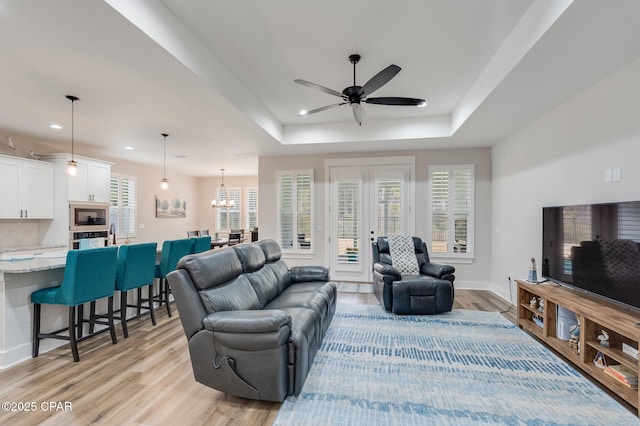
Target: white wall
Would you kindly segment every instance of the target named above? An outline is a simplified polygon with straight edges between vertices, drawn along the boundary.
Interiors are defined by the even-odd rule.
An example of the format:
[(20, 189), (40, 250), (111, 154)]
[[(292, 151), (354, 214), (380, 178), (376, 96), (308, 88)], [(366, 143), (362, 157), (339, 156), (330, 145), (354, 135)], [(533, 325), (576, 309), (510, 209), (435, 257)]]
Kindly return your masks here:
[[(535, 257), (540, 265), (541, 250), (542, 206), (629, 200), (640, 200), (640, 166), (640, 78), (640, 58), (540, 118), (510, 137), (496, 144), (492, 151), (492, 230), (493, 234), (491, 275), (495, 292), (506, 298), (510, 297), (508, 278), (526, 278), (530, 257)], [(622, 180), (618, 182), (604, 183), (605, 169), (621, 167)], [(515, 301), (515, 282), (510, 300)]]
[[(324, 174), (324, 159), (401, 156), (414, 155), (416, 160), (416, 206), (415, 211), (416, 221), (415, 234), (423, 238), (427, 237), (428, 203), (428, 166), (436, 164), (475, 164), (476, 178), (476, 233), (475, 250), (476, 256), (472, 264), (456, 264), (456, 287), (461, 288), (477, 288), (486, 289), (490, 288), (491, 270), (491, 235), (489, 230), (491, 219), (491, 150), (487, 148), (479, 149), (399, 151), (355, 153), (336, 155), (287, 156), (277, 157), (261, 157), (259, 161), (259, 170), (260, 206), (259, 210), (260, 238), (272, 238), (277, 240), (277, 202), (276, 171), (291, 169), (313, 169), (315, 184), (314, 192), (315, 224), (324, 227), (325, 220), (326, 204), (324, 198), (327, 179)], [(316, 232), (316, 242), (315, 253), (312, 258), (286, 258), (288, 265), (318, 264), (328, 265), (329, 261), (325, 257), (326, 232)]]

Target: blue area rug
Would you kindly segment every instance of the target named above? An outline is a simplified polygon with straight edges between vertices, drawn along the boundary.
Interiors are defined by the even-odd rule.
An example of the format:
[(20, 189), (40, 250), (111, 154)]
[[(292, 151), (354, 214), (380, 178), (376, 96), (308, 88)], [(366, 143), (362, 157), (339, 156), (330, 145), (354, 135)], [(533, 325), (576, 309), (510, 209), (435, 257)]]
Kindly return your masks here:
[(275, 420), (274, 425), (497, 425), (640, 425), (638, 418), (531, 337), (497, 313), (462, 310), (435, 316), (397, 316), (385, 312), (378, 306), (339, 304), (335, 316), (299, 396), (286, 398)]

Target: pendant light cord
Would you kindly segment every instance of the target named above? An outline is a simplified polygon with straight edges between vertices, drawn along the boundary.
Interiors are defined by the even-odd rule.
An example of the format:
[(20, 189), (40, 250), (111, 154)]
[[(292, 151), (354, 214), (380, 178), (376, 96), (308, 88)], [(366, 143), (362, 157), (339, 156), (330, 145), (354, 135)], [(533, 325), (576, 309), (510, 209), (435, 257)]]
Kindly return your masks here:
[(166, 179), (166, 137), (169, 135), (165, 133), (162, 133), (163, 138), (163, 179), (167, 180)]
[(74, 160), (74, 102), (78, 100), (79, 100), (79, 98), (75, 96), (71, 95), (67, 95), (66, 98), (71, 101), (71, 107), (72, 111), (71, 120), (71, 143), (72, 147), (71, 151), (72, 157), (72, 163)]
[(74, 161), (74, 104), (75, 100), (73, 99), (72, 98), (71, 104), (72, 108), (71, 127), (71, 133), (72, 151), (72, 161)]

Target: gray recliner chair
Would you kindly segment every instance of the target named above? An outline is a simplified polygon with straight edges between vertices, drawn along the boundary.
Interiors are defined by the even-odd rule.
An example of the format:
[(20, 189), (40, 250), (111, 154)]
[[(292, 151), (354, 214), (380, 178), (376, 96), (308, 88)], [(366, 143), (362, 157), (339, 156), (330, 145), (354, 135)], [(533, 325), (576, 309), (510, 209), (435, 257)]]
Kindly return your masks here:
[(450, 265), (439, 264), (430, 262), (426, 244), (418, 237), (412, 237), (415, 254), (418, 266), (419, 274), (404, 274), (394, 265), (387, 237), (378, 237), (377, 241), (372, 243), (373, 262), (373, 280), (374, 292), (379, 302), (387, 311), (404, 315), (412, 314), (416, 315), (441, 313), (451, 311), (454, 299), (454, 292), (455, 268)]

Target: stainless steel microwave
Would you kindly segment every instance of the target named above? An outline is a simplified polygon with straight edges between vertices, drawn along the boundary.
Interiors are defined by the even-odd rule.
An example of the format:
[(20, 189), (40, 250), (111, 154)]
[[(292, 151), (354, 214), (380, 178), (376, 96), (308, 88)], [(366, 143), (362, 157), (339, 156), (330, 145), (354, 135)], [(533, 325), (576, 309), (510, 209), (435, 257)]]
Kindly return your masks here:
[(70, 231), (95, 231), (108, 230), (109, 224), (109, 204), (69, 204), (69, 227)]

